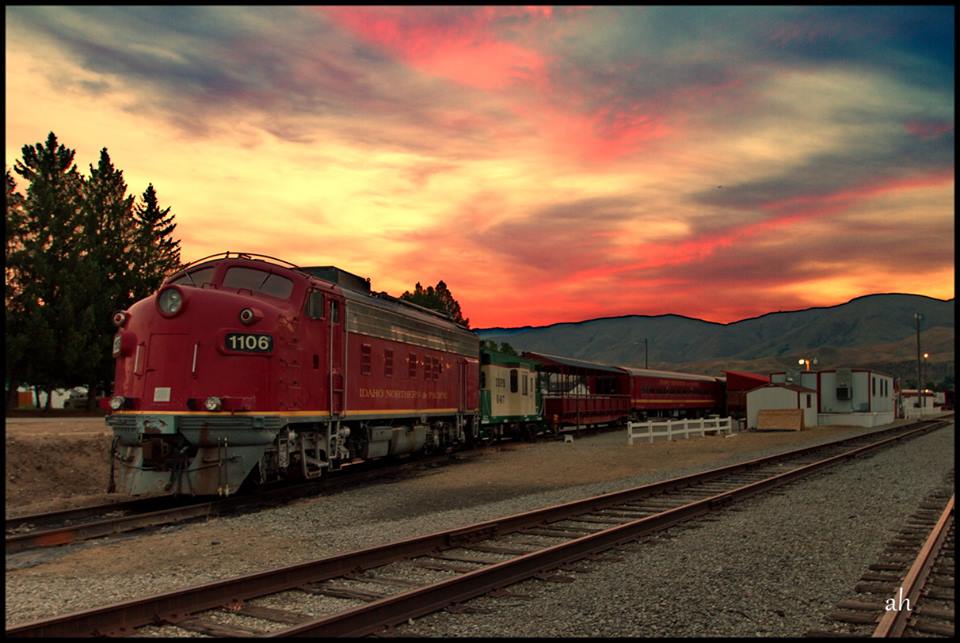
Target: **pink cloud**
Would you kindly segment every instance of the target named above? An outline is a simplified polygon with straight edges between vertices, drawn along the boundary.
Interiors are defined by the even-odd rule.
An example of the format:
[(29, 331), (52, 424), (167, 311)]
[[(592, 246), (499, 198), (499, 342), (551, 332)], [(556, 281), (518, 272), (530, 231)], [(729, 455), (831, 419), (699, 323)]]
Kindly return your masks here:
[(359, 38), (388, 50), (419, 71), (467, 86), (487, 90), (499, 89), (540, 75), (547, 59), (538, 52), (498, 38), (494, 28), (498, 19), (519, 14), (532, 16), (536, 19), (552, 16), (540, 6), (527, 9), (516, 7), (485, 7), (476, 11), (436, 10), (423, 11), (402, 7), (332, 7), (322, 9), (327, 16)]
[(952, 122), (933, 120), (913, 121), (909, 121), (904, 124), (905, 129), (912, 135), (925, 140), (930, 139), (937, 138), (954, 130), (954, 126)]

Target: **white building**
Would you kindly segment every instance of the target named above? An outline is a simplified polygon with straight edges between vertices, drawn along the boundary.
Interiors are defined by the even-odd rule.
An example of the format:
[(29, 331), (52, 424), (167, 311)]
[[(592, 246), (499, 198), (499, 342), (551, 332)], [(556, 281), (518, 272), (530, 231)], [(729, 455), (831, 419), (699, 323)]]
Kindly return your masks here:
[(801, 384), (818, 392), (818, 421), (820, 425), (846, 425), (871, 427), (892, 422), (895, 418), (896, 396), (893, 377), (869, 369), (839, 368), (834, 370), (808, 371), (801, 373)]
[(747, 428), (757, 428), (759, 412), (765, 410), (800, 409), (803, 411), (804, 428), (817, 426), (818, 422), (816, 391), (809, 388), (792, 384), (771, 384), (752, 389), (746, 393)]
[(918, 393), (916, 389), (905, 389), (901, 392), (902, 398), (902, 405), (904, 417), (909, 418), (931, 415), (941, 412), (941, 408), (937, 408), (937, 398), (935, 393), (927, 389), (924, 390), (921, 398), (922, 402), (922, 406), (918, 405)]

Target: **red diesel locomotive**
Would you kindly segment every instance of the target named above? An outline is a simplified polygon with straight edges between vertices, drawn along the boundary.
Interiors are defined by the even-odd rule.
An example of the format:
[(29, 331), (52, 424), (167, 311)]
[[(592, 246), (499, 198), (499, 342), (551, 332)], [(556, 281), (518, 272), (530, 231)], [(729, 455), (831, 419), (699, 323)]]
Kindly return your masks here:
[(475, 334), (433, 311), (370, 290), (369, 281), (333, 267), (301, 268), (267, 256), (226, 252), (196, 261), (167, 278), (157, 293), (116, 314), (113, 354), (116, 359), (115, 392), (107, 421), (115, 433), (115, 468), (119, 488), (128, 493), (170, 492), (203, 495), (233, 493), (248, 476), (255, 481), (314, 478), (353, 460), (445, 448), (472, 438), (478, 430), (479, 339)]

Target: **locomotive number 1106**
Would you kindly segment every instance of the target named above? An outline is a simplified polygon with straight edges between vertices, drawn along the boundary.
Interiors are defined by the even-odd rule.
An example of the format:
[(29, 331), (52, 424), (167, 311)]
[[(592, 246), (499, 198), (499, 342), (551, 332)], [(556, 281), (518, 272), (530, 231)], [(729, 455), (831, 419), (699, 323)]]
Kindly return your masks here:
[(272, 336), (263, 334), (228, 333), (225, 337), (225, 348), (232, 351), (253, 352), (263, 353), (272, 351)]

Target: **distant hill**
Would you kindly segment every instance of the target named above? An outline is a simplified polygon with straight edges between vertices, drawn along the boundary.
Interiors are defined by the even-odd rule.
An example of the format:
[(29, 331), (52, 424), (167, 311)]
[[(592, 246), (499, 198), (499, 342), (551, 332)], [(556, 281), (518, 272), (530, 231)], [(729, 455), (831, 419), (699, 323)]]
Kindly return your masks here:
[(916, 335), (914, 313), (921, 312), (921, 348), (931, 354), (924, 380), (939, 382), (954, 371), (954, 300), (940, 300), (920, 295), (882, 294), (859, 297), (840, 305), (774, 313), (726, 324), (722, 324), (676, 315), (643, 316), (635, 315), (555, 324), (543, 327), (477, 329), (480, 338), (509, 343), (519, 350), (539, 351), (612, 364), (644, 366), (643, 341), (646, 337), (649, 347), (649, 367), (719, 375), (722, 370), (744, 370), (760, 372), (796, 370), (799, 357), (818, 358), (818, 368), (869, 367), (909, 380), (916, 380)]

